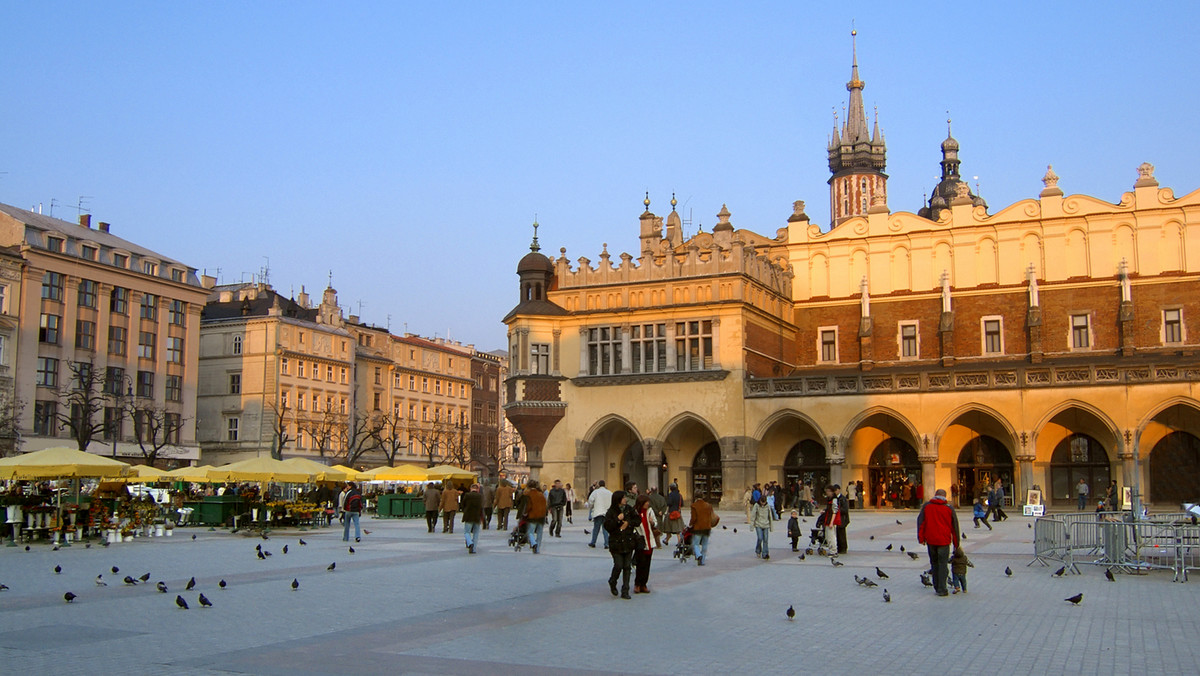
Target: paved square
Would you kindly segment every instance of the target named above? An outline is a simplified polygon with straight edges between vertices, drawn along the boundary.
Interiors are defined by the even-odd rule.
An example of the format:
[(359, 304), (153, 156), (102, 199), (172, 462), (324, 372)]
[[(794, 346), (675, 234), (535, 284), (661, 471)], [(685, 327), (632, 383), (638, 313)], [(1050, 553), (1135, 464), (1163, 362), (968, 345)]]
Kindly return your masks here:
[[(426, 533), (424, 520), (363, 520), (370, 533), (350, 554), (339, 529), (275, 532), (268, 540), (201, 528), (176, 530), (176, 536), (90, 549), (0, 548), (0, 620), (0, 657), (7, 673), (334, 674), (706, 674), (745, 670), (766, 673), (907, 673), (935, 669), (972, 673), (1194, 673), (1200, 660), (1194, 617), (1200, 596), (1200, 585), (1173, 583), (1167, 572), (1107, 581), (1099, 568), (1057, 579), (1032, 560), (1030, 521), (1017, 516), (989, 531), (972, 529), (963, 511), (967, 550), (976, 566), (968, 575), (970, 594), (938, 599), (918, 581), (928, 562), (915, 540), (915, 512), (852, 512), (849, 552), (838, 569), (816, 555), (800, 561), (791, 553), (782, 522), (772, 536), (770, 562), (753, 557), (754, 538), (739, 514), (726, 513), (710, 547), (710, 565), (680, 564), (667, 548), (656, 552), (649, 585), (654, 593), (614, 600), (605, 582), (612, 561), (603, 549), (589, 549), (579, 521), (534, 554), (509, 550), (506, 533), (485, 530), (478, 555), (467, 555), (461, 534)], [(877, 565), (890, 577), (873, 590), (854, 584), (854, 575), (874, 575)], [(150, 573), (150, 583), (130, 588), (120, 579)], [(1077, 607), (1062, 600), (1082, 591), (1085, 600)], [(174, 605), (177, 592), (192, 606), (185, 612)], [(256, 544), (273, 553), (266, 561), (256, 558)], [(214, 608), (199, 608), (199, 592), (211, 599)], [(916, 562), (898, 550), (901, 546), (922, 555)], [(67, 590), (80, 596), (72, 605), (61, 598)], [(798, 611), (794, 622), (783, 615), (789, 604)], [(194, 575), (197, 589), (186, 593), (183, 586)], [(153, 587), (159, 579), (170, 587), (164, 595)], [(894, 602), (882, 603), (882, 588), (890, 590)], [(94, 585), (99, 573), (109, 586)]]

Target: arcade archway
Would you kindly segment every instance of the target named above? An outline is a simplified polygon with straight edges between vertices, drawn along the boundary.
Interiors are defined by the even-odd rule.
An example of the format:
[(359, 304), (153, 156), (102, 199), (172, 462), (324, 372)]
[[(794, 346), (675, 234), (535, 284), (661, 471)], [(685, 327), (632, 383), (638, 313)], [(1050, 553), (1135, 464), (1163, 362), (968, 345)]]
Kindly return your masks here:
[(1101, 493), (1108, 487), (1111, 476), (1111, 464), (1108, 453), (1100, 442), (1087, 434), (1077, 433), (1064, 438), (1055, 448), (1050, 461), (1050, 498), (1053, 505), (1063, 506), (1077, 503), (1077, 486), (1082, 478), (1089, 488), (1089, 501), (1094, 502)]
[(790, 493), (802, 483), (809, 484), (815, 498), (823, 495), (824, 487), (830, 483), (830, 465), (827, 460), (825, 447), (820, 443), (811, 439), (806, 439), (793, 445), (785, 458), (782, 473), (783, 484)]
[(890, 437), (877, 445), (871, 455), (869, 463), (869, 488), (871, 499), (871, 504), (877, 507), (894, 507), (903, 508), (916, 506), (915, 486), (920, 483), (921, 466), (916, 449), (907, 441), (897, 437)]
[(1185, 502), (1193, 503), (1200, 502), (1200, 438), (1188, 432), (1176, 431), (1168, 434), (1158, 441), (1150, 452), (1149, 466), (1150, 495), (1155, 502), (1179, 505)]
[(621, 418), (613, 417), (598, 424), (591, 434), (586, 446), (588, 458), (586, 477), (576, 477), (579, 484), (584, 487), (598, 480), (605, 480), (608, 487), (615, 490), (623, 486), (626, 481), (632, 480), (644, 485), (646, 471), (642, 461), (643, 453), (640, 434), (627, 422)]
[(991, 436), (977, 436), (969, 441), (962, 447), (957, 460), (957, 478), (960, 500), (965, 506), (975, 498), (986, 494), (988, 489), (997, 479), (1001, 480), (1005, 490), (1006, 501), (1011, 503), (1014, 466), (1012, 456), (1001, 441)]
[(719, 444), (715, 441), (707, 444), (698, 451), (692, 460), (691, 466), (692, 472), (692, 498), (701, 497), (712, 505), (719, 505), (723, 492), (723, 479)]

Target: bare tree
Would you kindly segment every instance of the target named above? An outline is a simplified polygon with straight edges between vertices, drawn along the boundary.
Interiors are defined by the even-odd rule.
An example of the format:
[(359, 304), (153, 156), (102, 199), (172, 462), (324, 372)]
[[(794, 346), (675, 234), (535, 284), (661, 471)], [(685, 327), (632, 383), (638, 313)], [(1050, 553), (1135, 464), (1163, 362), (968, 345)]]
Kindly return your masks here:
[(0, 392), (0, 457), (14, 454), (20, 444), (20, 418), (25, 406), (24, 402), (17, 399), (11, 392)]
[(423, 452), (428, 458), (427, 462), (430, 467), (438, 464), (436, 459), (439, 454), (439, 448), (445, 453), (448, 449), (452, 430), (449, 424), (438, 417), (431, 421), (421, 421), (411, 420), (408, 427), (409, 437), (420, 443)]
[(146, 465), (153, 466), (164, 449), (170, 446), (178, 446), (184, 423), (183, 416), (152, 404), (140, 404), (135, 400), (129, 400), (124, 407), (133, 421), (135, 436)]
[(345, 464), (350, 467), (363, 455), (376, 448), (376, 436), (374, 432), (380, 415), (373, 416), (365, 413), (355, 412), (346, 419), (345, 424), (339, 427), (337, 431), (338, 439), (345, 453)]
[(271, 416), (272, 428), (272, 441), (270, 450), (272, 459), (282, 459), (282, 453), (292, 439), (288, 434), (291, 417), (291, 409), (276, 402), (269, 402), (266, 407)]
[(92, 441), (104, 433), (107, 422), (103, 414), (108, 404), (120, 397), (121, 387), (126, 384), (122, 378), (118, 378), (114, 370), (108, 374), (97, 371), (91, 361), (83, 362), (68, 362), (70, 376), (68, 382), (55, 394), (61, 406), (56, 407), (55, 417), (61, 428), (69, 430), (79, 450), (86, 451)]
[(329, 408), (322, 412), (314, 411), (300, 423), (300, 428), (310, 436), (316, 449), (321, 457), (325, 457), (333, 451), (335, 441), (339, 439), (340, 429), (344, 424), (343, 417)]
[(408, 428), (404, 420), (397, 413), (380, 413), (372, 432), (375, 445), (383, 454), (388, 466), (394, 467), (398, 456), (408, 446), (407, 437)]

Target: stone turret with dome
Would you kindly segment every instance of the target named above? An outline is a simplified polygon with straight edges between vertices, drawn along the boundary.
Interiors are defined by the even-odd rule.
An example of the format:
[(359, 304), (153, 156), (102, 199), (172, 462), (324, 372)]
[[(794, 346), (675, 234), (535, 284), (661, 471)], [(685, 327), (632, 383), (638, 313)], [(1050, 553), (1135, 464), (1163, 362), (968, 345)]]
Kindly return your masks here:
[(520, 286), (520, 299), (518, 305), (510, 312), (506, 318), (521, 314), (534, 315), (560, 315), (567, 314), (566, 310), (548, 300), (547, 295), (551, 289), (554, 279), (554, 264), (550, 259), (541, 253), (537, 235), (539, 224), (535, 221), (533, 225), (534, 233), (529, 252), (518, 263), (517, 270)]
[(943, 158), (941, 162), (942, 172), (941, 179), (930, 195), (928, 202), (916, 213), (920, 216), (936, 222), (943, 210), (949, 209), (957, 200), (966, 199), (974, 206), (987, 207), (986, 201), (971, 192), (969, 184), (960, 177), (960, 162), (958, 154), (960, 146), (957, 140), (953, 138), (950, 127), (950, 120), (947, 120), (948, 136), (941, 144)]

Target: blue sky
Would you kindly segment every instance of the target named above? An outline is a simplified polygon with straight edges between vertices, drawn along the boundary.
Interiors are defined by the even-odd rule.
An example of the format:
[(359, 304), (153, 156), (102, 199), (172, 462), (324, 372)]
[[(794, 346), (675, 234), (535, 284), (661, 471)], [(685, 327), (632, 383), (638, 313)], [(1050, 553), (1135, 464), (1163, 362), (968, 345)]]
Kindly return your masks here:
[(276, 289), (320, 292), (330, 269), (343, 307), (375, 324), (497, 348), (505, 345), (501, 317), (517, 302), (515, 264), (527, 250), (535, 212), (544, 252), (595, 259), (605, 242), (612, 253), (634, 251), (645, 190), (662, 216), (674, 190), (685, 216), (709, 230), (722, 203), (728, 203), (734, 225), (769, 235), (786, 224), (793, 200), (804, 199), (814, 222), (828, 224), (826, 141), (847, 94), (851, 21), (855, 21), (866, 105), (877, 106), (887, 142), (890, 208), (914, 212), (937, 179), (947, 109), (953, 118), (965, 177), (975, 177), (993, 210), (1038, 194), (1046, 165), (1052, 162), (1064, 190), (1116, 202), (1132, 185), (1140, 162), (1155, 163), (1160, 182), (1182, 195), (1200, 187), (1200, 136), (1196, 133), (1198, 4), (1144, 7), (1125, 3), (951, 3), (403, 3), (208, 2), (16, 3), (1, 3), (4, 102), (0, 118), (0, 201), (26, 208), (56, 200), (55, 215), (74, 221), (79, 197), (118, 234), (231, 281), (246, 280), (268, 263)]

